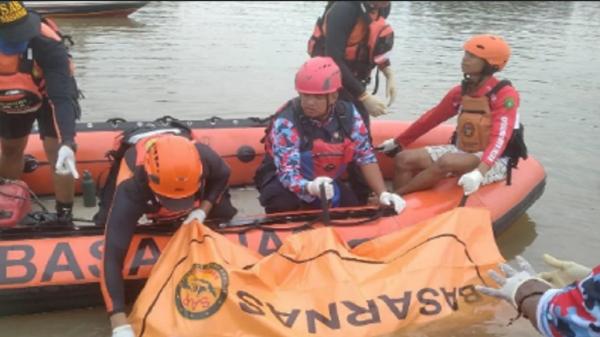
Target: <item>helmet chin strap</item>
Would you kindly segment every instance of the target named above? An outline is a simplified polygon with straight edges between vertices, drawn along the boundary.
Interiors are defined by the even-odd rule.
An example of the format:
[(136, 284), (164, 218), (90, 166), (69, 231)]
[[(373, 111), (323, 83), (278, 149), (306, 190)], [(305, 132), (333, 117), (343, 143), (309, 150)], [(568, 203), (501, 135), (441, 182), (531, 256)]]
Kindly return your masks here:
[(483, 73), (478, 73), (475, 79), (472, 74), (463, 73), (463, 79), (461, 83), (461, 87), (462, 95), (464, 95), (479, 87), (479, 85), (488, 77)]
[(336, 100), (335, 100), (332, 102), (330, 102), (330, 99), (328, 95), (326, 103), (327, 103), (327, 105), (328, 113), (332, 113), (333, 112)]
[[(331, 102), (329, 96), (327, 96), (326, 99), (326, 108), (325, 114), (322, 115), (322, 120), (326, 119), (333, 110), (335, 105), (335, 101)], [(317, 119), (321, 119), (320, 117)]]
[(491, 76), (497, 71), (497, 67), (493, 66), (486, 62), (486, 63), (481, 72), (476, 75), (477, 79), (474, 79), (472, 74), (463, 73), (463, 79), (461, 83), (461, 87), (463, 95), (479, 87), (482, 83), (486, 79)]
[(328, 115), (331, 111), (331, 107), (329, 95), (326, 98), (326, 114), (324, 115)]

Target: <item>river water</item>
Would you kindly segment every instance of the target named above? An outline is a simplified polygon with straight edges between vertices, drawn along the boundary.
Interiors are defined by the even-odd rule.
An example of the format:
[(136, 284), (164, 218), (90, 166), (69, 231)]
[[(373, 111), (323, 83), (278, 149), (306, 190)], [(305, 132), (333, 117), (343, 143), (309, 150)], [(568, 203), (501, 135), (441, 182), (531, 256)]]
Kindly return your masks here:
[[(600, 263), (600, 235), (597, 227), (600, 215), (600, 113), (597, 102), (600, 90), (600, 2), (394, 2), (389, 20), (395, 29), (395, 47), (391, 57), (399, 90), (398, 99), (384, 119), (412, 120), (439, 101), (450, 87), (459, 82), (463, 42), (475, 33), (494, 33), (504, 36), (512, 47), (512, 57), (501, 76), (510, 79), (521, 95), (521, 120), (526, 126), (526, 137), (531, 154), (541, 161), (547, 172), (546, 192), (515, 225), (497, 239), (503, 256), (510, 260), (522, 253), (539, 271), (545, 268), (540, 255), (546, 252), (591, 266)], [(167, 114), (183, 118), (266, 116), (295, 94), (293, 87), (294, 73), (306, 58), (306, 43), (316, 17), (322, 13), (324, 2), (221, 2), (153, 2), (127, 18), (94, 18), (57, 20), (63, 31), (72, 35), (75, 42), (72, 51), (77, 67), (77, 80), (86, 98), (82, 100), (83, 121), (102, 121), (111, 117), (150, 120)], [(0, 335), (31, 337), (52, 336), (71, 337), (111, 335), (103, 308), (77, 310), (0, 318)], [(444, 336), (537, 336), (535, 332), (524, 319), (506, 328), (507, 319), (514, 313), (507, 305), (498, 304), (496, 315), (470, 324), (450, 325)], [(424, 330), (409, 335), (429, 335)]]

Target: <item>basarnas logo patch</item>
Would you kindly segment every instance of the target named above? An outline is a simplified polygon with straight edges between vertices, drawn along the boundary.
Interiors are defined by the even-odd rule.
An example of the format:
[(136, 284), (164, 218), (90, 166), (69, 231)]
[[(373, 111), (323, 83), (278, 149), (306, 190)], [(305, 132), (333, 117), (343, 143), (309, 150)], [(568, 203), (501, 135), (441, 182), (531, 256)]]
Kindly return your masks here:
[(211, 263), (207, 264), (194, 264), (190, 270), (185, 274), (179, 282), (176, 289), (175, 302), (179, 313), (184, 317), (189, 319), (198, 320), (209, 317), (220, 309), (227, 297), (229, 281), (227, 272), (222, 266), (216, 263)]
[(472, 137), (474, 134), (475, 128), (473, 124), (468, 122), (464, 124), (462, 130), (464, 136), (467, 137)]

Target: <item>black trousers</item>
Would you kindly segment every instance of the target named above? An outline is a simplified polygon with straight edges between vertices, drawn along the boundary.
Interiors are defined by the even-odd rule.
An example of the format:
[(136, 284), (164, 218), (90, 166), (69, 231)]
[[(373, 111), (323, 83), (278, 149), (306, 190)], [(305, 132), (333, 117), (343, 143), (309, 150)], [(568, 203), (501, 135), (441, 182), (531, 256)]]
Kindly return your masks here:
[[(283, 186), (277, 177), (273, 177), (259, 189), (259, 202), (265, 209), (266, 213), (286, 212), (299, 210), (312, 209), (319, 209), (321, 204), (310, 204), (303, 201), (295, 194)], [(336, 181), (340, 190), (340, 207), (348, 207), (359, 206), (360, 204), (354, 191), (347, 185), (339, 181)]]
[(228, 189), (223, 194), (221, 198), (218, 202), (214, 204), (207, 216), (207, 220), (217, 219), (223, 221), (229, 221), (237, 214), (238, 210), (232, 205), (231, 200), (231, 196)]

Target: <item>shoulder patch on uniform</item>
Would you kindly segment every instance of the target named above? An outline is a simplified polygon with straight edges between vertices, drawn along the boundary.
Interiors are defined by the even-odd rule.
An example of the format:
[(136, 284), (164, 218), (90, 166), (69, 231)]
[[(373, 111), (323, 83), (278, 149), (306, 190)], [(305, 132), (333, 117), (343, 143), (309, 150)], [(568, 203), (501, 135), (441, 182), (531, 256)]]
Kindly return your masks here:
[(503, 104), (506, 109), (510, 109), (514, 107), (515, 104), (514, 99), (513, 97), (508, 97), (504, 99), (504, 103)]

